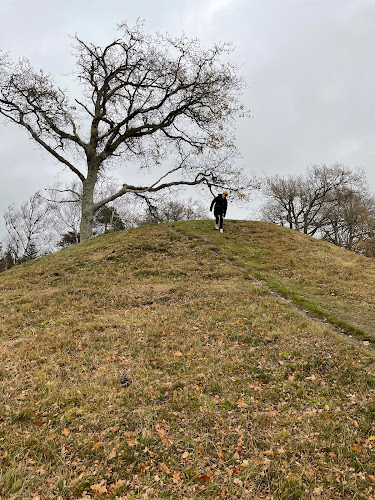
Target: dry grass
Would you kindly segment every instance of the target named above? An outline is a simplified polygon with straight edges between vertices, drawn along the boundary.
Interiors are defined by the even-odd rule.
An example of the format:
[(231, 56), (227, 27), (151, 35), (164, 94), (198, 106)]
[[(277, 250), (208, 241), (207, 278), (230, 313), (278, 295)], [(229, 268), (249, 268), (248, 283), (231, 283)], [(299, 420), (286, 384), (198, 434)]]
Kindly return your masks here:
[[(273, 288), (282, 292), (294, 300), (310, 304), (312, 309), (320, 309), (328, 315), (334, 316), (355, 333), (355, 329), (375, 345), (375, 297), (374, 293), (375, 271), (375, 259), (366, 258), (297, 232), (265, 223), (233, 221), (227, 225), (223, 247), (219, 235), (214, 234), (211, 238), (212, 246), (219, 244), (223, 254), (250, 272), (263, 278)], [(193, 235), (205, 238), (207, 227), (202, 226), (193, 230)], [(192, 230), (192, 224), (182, 226), (184, 233), (189, 234)]]
[[(145, 498), (302, 499), (375, 498), (374, 353), (350, 344), (332, 330), (299, 314), (287, 303), (280, 301), (253, 277), (262, 273), (299, 290), (302, 278), (309, 300), (333, 301), (338, 315), (345, 305), (352, 316), (361, 319), (374, 298), (364, 292), (375, 263), (277, 227), (255, 223), (226, 223), (227, 232), (222, 236), (211, 230), (212, 223), (197, 222), (152, 226), (99, 237), (91, 241), (15, 268), (0, 276), (1, 353), (0, 464), (0, 496), (5, 499)], [(333, 277), (335, 290), (343, 290), (338, 307), (335, 294), (326, 297), (327, 275), (342, 262), (344, 277)], [(307, 259), (315, 255), (320, 264), (301, 273)]]

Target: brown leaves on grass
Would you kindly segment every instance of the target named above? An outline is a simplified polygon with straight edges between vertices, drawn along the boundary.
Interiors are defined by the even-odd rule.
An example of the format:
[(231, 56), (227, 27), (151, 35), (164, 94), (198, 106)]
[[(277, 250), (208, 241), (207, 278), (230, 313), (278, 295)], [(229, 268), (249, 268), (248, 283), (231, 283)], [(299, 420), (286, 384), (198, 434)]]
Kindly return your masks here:
[(95, 494), (101, 496), (107, 493), (112, 493), (127, 484), (127, 481), (125, 480), (120, 479), (116, 481), (117, 482), (110, 484), (107, 488), (107, 482), (103, 478), (103, 480), (96, 484), (91, 485), (90, 488)]
[[(161, 425), (157, 424), (156, 423), (155, 429), (157, 433), (161, 439), (164, 445), (168, 447), (172, 446), (174, 443), (172, 439), (168, 436), (166, 430)], [(164, 423), (164, 427), (166, 427), (166, 423)]]
[(127, 481), (120, 479), (114, 483), (108, 486), (108, 492), (114, 492), (118, 489), (122, 487), (126, 484), (127, 484)]
[(95, 493), (99, 495), (101, 495), (107, 492), (106, 481), (104, 480), (103, 479), (100, 483), (96, 484), (90, 486), (90, 489)]
[(135, 447), (138, 443), (137, 439), (132, 439), (130, 438), (125, 440), (129, 447)]

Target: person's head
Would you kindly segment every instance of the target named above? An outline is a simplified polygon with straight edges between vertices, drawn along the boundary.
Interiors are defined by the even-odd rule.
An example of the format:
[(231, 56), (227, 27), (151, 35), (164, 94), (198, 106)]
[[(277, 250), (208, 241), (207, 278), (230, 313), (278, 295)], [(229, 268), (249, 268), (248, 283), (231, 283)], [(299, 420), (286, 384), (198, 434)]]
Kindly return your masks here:
[(228, 194), (227, 190), (226, 192), (225, 190), (222, 195), (224, 198), (227, 198)]

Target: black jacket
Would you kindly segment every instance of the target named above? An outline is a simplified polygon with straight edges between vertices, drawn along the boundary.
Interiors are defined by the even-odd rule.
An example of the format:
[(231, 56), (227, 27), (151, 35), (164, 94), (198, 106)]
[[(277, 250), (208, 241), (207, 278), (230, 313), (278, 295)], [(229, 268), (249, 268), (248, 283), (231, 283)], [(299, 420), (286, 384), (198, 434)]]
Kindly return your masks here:
[(227, 199), (222, 196), (222, 194), (219, 194), (218, 196), (214, 198), (212, 202), (210, 207), (210, 211), (212, 211), (213, 206), (215, 205), (214, 209), (214, 213), (222, 214), (225, 217), (227, 209)]

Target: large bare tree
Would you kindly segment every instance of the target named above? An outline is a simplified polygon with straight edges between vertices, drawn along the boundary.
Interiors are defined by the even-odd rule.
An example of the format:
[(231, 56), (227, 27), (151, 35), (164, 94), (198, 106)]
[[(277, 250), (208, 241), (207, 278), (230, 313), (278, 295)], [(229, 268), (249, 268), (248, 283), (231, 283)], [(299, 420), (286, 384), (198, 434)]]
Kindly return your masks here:
[[(205, 184), (210, 188), (228, 187), (234, 192), (251, 186), (235, 165), (236, 152), (233, 133), (235, 118), (244, 111), (239, 99), (245, 84), (233, 65), (221, 61), (231, 49), (228, 44), (218, 44), (207, 50), (202, 48), (199, 42), (185, 37), (175, 38), (160, 34), (153, 36), (145, 35), (141, 23), (131, 28), (125, 23), (119, 26), (120, 36), (107, 46), (101, 47), (75, 37), (76, 70), (75, 75), (80, 85), (80, 97), (68, 99), (68, 91), (58, 88), (50, 75), (34, 70), (26, 58), (15, 64), (0, 56), (0, 114), (27, 131), (34, 141), (75, 174), (82, 183), (82, 212), (80, 230), (81, 240), (92, 237), (94, 216), (102, 206), (127, 193), (152, 193), (172, 186)], [(95, 199), (95, 187), (99, 177), (115, 161), (122, 165), (150, 169), (152, 180), (142, 185), (122, 181), (116, 192), (107, 198)]]

